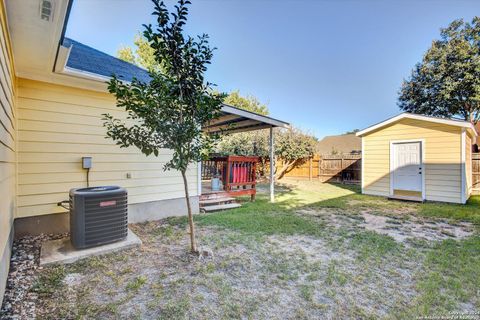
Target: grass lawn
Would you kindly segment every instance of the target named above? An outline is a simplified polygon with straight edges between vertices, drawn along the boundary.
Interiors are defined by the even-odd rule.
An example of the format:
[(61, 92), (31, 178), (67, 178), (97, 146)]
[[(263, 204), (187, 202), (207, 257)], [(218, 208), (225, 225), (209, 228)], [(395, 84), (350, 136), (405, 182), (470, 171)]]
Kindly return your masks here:
[(254, 203), (247, 202), (239, 209), (196, 216), (199, 243), (212, 249), (215, 257), (200, 259), (187, 254), (186, 218), (174, 218), (130, 226), (144, 241), (142, 249), (89, 259), (72, 265), (52, 267), (39, 271), (33, 290), (42, 297), (38, 308), (39, 318), (78, 318), (229, 319), (233, 318), (252, 319), (371, 318), (402, 319), (425, 315), (445, 315), (452, 311), (471, 312), (480, 310), (480, 237), (477, 232), (480, 221), (479, 198), (474, 196), (466, 206), (430, 203), (421, 204), (402, 202), (361, 195), (356, 187), (306, 182), (287, 182), (278, 187), (276, 204), (269, 204), (266, 193), (260, 193)]

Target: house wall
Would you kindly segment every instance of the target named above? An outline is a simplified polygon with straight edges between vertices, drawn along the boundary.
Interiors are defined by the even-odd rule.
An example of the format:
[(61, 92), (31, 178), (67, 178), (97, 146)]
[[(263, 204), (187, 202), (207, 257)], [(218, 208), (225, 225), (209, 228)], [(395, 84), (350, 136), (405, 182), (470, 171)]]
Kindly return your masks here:
[(15, 153), (16, 147), (16, 136), (15, 132), (16, 128), (15, 99), (15, 81), (10, 43), (7, 30), (5, 10), (3, 1), (0, 1), (0, 305), (3, 298), (4, 292), (9, 266), (13, 233), (13, 223), (15, 207), (16, 163), (16, 157)]
[(363, 192), (367, 194), (386, 196), (390, 196), (390, 141), (399, 140), (424, 139), (425, 185), (426, 200), (461, 203), (461, 129), (458, 127), (412, 119), (404, 119), (363, 136)]
[[(90, 172), (90, 186), (105, 185), (120, 185), (127, 188), (131, 206), (130, 217), (133, 222), (164, 217), (169, 215), (184, 214), (185, 209), (184, 188), (180, 173), (176, 171), (163, 171), (164, 163), (171, 158), (171, 150), (165, 150), (157, 157), (153, 156), (147, 157), (135, 148), (121, 148), (105, 137), (105, 129), (102, 124), (102, 113), (109, 113), (117, 117), (125, 119), (127, 113), (115, 107), (115, 98), (109, 94), (23, 79), (18, 79), (18, 199), (17, 219), (66, 212), (57, 203), (68, 198), (69, 188), (86, 187), (86, 170), (82, 169), (81, 160), (82, 156), (92, 156), (93, 166)], [(189, 189), (193, 198), (197, 198), (197, 166), (193, 165), (188, 171)], [(149, 205), (141, 206), (146, 203), (164, 201), (171, 205), (172, 199), (177, 199), (176, 206), (165, 205), (169, 212), (162, 212), (162, 206)], [(30, 220), (29, 224), (42, 223), (37, 220)], [(42, 220), (50, 224), (51, 216)], [(59, 223), (64, 225), (67, 220)], [(194, 200), (194, 206), (199, 204)]]

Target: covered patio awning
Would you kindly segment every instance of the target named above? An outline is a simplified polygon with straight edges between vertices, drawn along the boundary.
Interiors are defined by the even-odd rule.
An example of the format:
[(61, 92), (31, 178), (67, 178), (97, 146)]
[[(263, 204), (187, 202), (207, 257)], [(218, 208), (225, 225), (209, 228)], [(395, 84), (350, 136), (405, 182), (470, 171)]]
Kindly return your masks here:
[(289, 123), (266, 116), (251, 112), (228, 105), (224, 104), (221, 110), (221, 116), (213, 121), (207, 127), (203, 127), (205, 131), (213, 133), (233, 133), (250, 131), (271, 128), (278, 127), (285, 128), (289, 128)]
[[(274, 179), (275, 159), (274, 138), (273, 129), (277, 127), (282, 128), (289, 128), (289, 123), (266, 116), (255, 113), (224, 104), (221, 110), (221, 116), (214, 120), (207, 126), (202, 129), (205, 131), (211, 133), (217, 133), (224, 134), (244, 132), (265, 129), (270, 129), (269, 146), (270, 150), (270, 201), (274, 203)], [(201, 190), (201, 180), (199, 189)], [(199, 175), (201, 178), (201, 173)]]

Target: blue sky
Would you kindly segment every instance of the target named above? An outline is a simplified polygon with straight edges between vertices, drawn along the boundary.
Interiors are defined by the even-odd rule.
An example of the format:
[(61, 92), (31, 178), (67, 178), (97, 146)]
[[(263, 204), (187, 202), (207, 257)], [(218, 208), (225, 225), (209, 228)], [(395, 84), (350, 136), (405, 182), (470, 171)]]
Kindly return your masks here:
[[(190, 35), (208, 33), (214, 46), (218, 48), (206, 79), (217, 84), (220, 90), (227, 91), (239, 89), (242, 94), (250, 94), (268, 104), (272, 116), (289, 122), (320, 137), (340, 133), (357, 128), (363, 128), (400, 112), (397, 106), (397, 93), (403, 79), (409, 76), (411, 70), (431, 44), (432, 40), (439, 37), (439, 29), (458, 17), (470, 21), (475, 14), (480, 14), (480, 0), (453, 0), (449, 1), (419, 0), (408, 1), (366, 0), (193, 0), (186, 30)], [(74, 0), (66, 36), (113, 55), (121, 45), (130, 45), (137, 31), (143, 30), (141, 24), (152, 22), (152, 3), (148, 0)], [(175, 1), (167, 0), (167, 5), (172, 6)]]

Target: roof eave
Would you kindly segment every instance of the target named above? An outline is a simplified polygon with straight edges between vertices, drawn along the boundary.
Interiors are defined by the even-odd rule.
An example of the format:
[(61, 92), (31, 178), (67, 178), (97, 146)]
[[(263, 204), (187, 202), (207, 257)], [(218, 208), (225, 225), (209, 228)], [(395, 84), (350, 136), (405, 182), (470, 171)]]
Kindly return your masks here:
[(409, 113), (405, 112), (381, 122), (369, 127), (362, 130), (356, 133), (356, 136), (361, 137), (371, 132), (379, 129), (403, 119), (412, 119), (425, 121), (444, 124), (449, 125), (466, 128), (471, 131), (471, 132), (476, 138), (477, 134), (472, 123), (465, 121), (452, 120), (448, 119), (430, 117), (416, 114)]
[(222, 108), (222, 112), (228, 113), (255, 120), (271, 125), (273, 127), (290, 128), (290, 124), (284, 121), (283, 121), (266, 116), (262, 115), (252, 112), (237, 108), (233, 106), (225, 104), (223, 104)]

